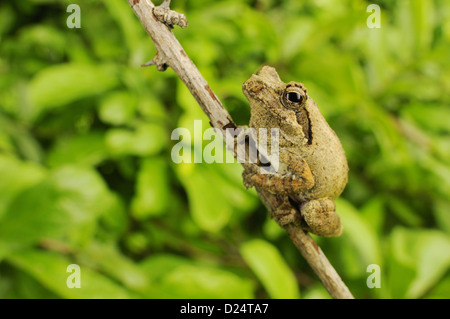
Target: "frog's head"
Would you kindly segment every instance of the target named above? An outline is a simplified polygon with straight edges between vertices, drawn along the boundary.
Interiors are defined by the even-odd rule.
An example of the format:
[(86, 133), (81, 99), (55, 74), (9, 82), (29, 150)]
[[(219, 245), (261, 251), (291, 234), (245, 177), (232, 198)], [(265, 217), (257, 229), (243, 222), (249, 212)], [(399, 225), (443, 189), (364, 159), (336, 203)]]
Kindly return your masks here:
[(270, 123), (277, 126), (289, 126), (298, 127), (296, 114), (306, 107), (309, 102), (306, 88), (300, 82), (294, 82), (284, 83), (280, 78), (274, 67), (264, 66), (257, 73), (252, 75), (243, 85), (243, 91), (250, 104), (252, 116), (258, 116), (258, 118), (267, 120), (262, 122)]
[(269, 102), (269, 104), (276, 102), (281, 93), (282, 87), (284, 84), (279, 77), (275, 69), (268, 66), (263, 66), (257, 73), (252, 75), (242, 86), (244, 94), (251, 103), (252, 109), (255, 103), (251, 102), (257, 102), (265, 104)]

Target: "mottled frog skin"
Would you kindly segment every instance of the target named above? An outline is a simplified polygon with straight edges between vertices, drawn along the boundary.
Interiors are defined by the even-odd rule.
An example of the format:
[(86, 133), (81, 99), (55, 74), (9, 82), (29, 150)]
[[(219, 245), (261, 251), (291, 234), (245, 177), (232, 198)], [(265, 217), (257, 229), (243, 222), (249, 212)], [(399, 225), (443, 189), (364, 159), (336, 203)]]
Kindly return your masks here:
[[(262, 174), (256, 164), (246, 165), (243, 176), (246, 187), (257, 186), (281, 198), (283, 203), (272, 215), (281, 225), (292, 223), (299, 223), (307, 230), (315, 234), (326, 237), (339, 236), (343, 229), (340, 218), (336, 213), (334, 201), (343, 191), (348, 181), (348, 166), (345, 153), (338, 137), (328, 124), (320, 112), (315, 102), (307, 95), (307, 90), (303, 84), (298, 82), (283, 83), (274, 68), (265, 65), (260, 71), (250, 77), (243, 85), (243, 91), (250, 103), (251, 111), (250, 127), (255, 128), (259, 139), (258, 128), (279, 128), (279, 170), (273, 174)], [(270, 137), (268, 140), (270, 148)]]

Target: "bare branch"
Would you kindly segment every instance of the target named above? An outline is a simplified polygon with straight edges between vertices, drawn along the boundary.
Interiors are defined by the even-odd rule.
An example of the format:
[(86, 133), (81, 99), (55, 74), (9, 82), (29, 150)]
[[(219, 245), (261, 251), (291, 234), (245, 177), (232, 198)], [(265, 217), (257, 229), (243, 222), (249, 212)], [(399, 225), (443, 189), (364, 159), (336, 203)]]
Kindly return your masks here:
[[(227, 128), (238, 128), (231, 117), (194, 64), (189, 58), (171, 30), (172, 25), (176, 24), (183, 27), (184, 23), (174, 23), (178, 19), (182, 19), (180, 14), (175, 14), (169, 8), (170, 1), (164, 1), (162, 5), (156, 8), (150, 0), (127, 0), (155, 44), (158, 56), (143, 65), (156, 65), (159, 71), (164, 71), (168, 66), (172, 68), (187, 87), (209, 119), (211, 126), (220, 130), (225, 138)], [(284, 227), (293, 242), (318, 276), (327, 290), (333, 298), (345, 299), (354, 298), (324, 254), (311, 237), (298, 226), (290, 224)], [(257, 187), (258, 194), (267, 208), (272, 211), (280, 204), (275, 196)], [(170, 11), (173, 17), (168, 17)]]

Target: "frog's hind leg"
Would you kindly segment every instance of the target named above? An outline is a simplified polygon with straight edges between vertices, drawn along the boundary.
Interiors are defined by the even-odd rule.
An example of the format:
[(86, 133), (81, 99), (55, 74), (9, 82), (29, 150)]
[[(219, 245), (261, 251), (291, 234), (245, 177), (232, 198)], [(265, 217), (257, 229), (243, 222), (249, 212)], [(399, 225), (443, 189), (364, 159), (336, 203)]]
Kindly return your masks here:
[(339, 216), (335, 211), (335, 205), (333, 201), (329, 199), (321, 199), (317, 200), (313, 200), (306, 202), (302, 203), (300, 207), (301, 215), (308, 226), (309, 230), (313, 233), (320, 236), (327, 237), (336, 237), (342, 234), (343, 229), (341, 221)]

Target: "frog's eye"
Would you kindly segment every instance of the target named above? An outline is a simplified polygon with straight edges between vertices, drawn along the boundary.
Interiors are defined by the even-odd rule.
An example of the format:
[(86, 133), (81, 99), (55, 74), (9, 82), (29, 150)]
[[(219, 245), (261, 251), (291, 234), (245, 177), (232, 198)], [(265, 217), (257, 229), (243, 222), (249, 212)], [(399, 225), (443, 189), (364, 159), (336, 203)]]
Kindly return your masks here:
[(298, 87), (293, 87), (291, 86), (286, 88), (286, 89), (282, 94), (280, 98), (283, 105), (285, 107), (288, 109), (294, 110), (298, 109), (303, 106), (307, 98), (306, 90), (302, 90), (302, 89)]
[(289, 92), (287, 93), (286, 94), (286, 99), (290, 101), (291, 102), (297, 103), (301, 103), (303, 99), (302, 95), (300, 93), (296, 92)]

